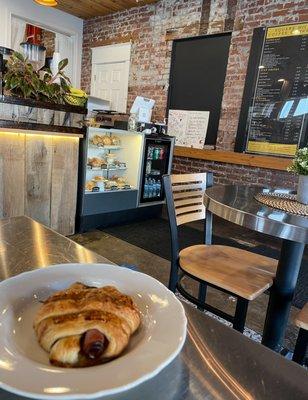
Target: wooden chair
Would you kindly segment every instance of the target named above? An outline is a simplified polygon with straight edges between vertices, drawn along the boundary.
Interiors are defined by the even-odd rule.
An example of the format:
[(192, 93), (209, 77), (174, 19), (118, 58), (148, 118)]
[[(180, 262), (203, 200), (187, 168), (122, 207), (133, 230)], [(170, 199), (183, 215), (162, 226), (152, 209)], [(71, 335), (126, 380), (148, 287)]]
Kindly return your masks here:
[(307, 349), (308, 341), (308, 303), (306, 303), (302, 310), (299, 313), (295, 319), (295, 325), (299, 327), (300, 328), (293, 355), (293, 361), (303, 365)]
[[(212, 173), (197, 173), (199, 174), (165, 175), (163, 179), (170, 227), (172, 254), (169, 288), (174, 292), (178, 290), (182, 295), (200, 308), (205, 309), (233, 323), (233, 328), (243, 333), (249, 301), (256, 298), (272, 285), (277, 266), (277, 261), (270, 258), (232, 247), (211, 244), (212, 234), (212, 214), (206, 210), (203, 203), (205, 188), (212, 186), (213, 178)], [(178, 234), (178, 226), (186, 223), (205, 219), (204, 236), (204, 244), (191, 246), (179, 251)], [(207, 285), (237, 297), (236, 311), (234, 317), (206, 303), (206, 293)], [(199, 289), (198, 298), (194, 297), (184, 289), (181, 282), (185, 275), (199, 282)]]

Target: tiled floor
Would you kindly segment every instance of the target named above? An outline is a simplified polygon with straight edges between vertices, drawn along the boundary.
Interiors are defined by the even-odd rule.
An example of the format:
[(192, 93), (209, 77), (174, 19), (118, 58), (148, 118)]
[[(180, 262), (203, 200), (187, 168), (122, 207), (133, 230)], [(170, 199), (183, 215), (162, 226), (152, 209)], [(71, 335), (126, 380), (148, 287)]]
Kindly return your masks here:
[[(169, 272), (169, 261), (145, 250), (98, 230), (81, 234), (73, 235), (72, 239), (86, 247), (102, 255), (117, 264), (133, 264), (137, 266), (139, 271), (149, 274), (163, 283), (167, 285)], [(249, 307), (246, 325), (258, 334), (262, 333), (268, 300), (268, 296), (264, 294), (257, 299), (251, 302)], [(233, 298), (223, 293), (210, 288), (208, 292), (208, 301), (213, 305), (225, 311), (232, 313), (234, 309), (235, 303)], [(297, 329), (292, 325), (291, 321), (297, 311), (296, 307), (292, 307), (290, 321), (287, 330), (285, 343), (286, 347), (293, 349), (297, 334)], [(193, 292), (197, 289), (196, 285), (192, 282), (187, 281), (187, 288)], [(243, 240), (248, 244), (252, 239), (248, 237), (238, 238), (238, 240)], [(215, 233), (219, 235), (219, 230), (224, 228), (218, 226)]]

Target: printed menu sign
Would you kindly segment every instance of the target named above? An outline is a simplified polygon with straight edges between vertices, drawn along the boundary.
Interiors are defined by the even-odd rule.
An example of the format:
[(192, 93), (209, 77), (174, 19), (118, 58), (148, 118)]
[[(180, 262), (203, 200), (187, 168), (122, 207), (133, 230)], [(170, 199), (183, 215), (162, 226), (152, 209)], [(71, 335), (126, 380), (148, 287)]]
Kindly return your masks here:
[(308, 23), (301, 23), (267, 28), (264, 40), (255, 92), (252, 106), (249, 111), (248, 126), (248, 135), (246, 147), (246, 151), (253, 153), (293, 156), (304, 138), (307, 126), (308, 100)]
[(198, 111), (176, 110), (169, 110), (168, 125), (168, 133), (171, 135), (176, 137), (176, 145), (181, 146), (203, 149), (208, 126), (209, 116), (209, 111)]

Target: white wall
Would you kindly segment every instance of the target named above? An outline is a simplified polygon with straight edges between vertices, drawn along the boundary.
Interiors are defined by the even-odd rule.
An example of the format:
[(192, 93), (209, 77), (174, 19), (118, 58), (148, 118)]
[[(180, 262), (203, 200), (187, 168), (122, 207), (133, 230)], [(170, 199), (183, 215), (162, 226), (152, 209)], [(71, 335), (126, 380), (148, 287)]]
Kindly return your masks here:
[(80, 86), (81, 66), (82, 43), (83, 29), (83, 20), (71, 15), (50, 7), (39, 6), (32, 1), (34, 0), (0, 0), (0, 46), (11, 47), (11, 19), (12, 15), (25, 19), (28, 22), (40, 27), (72, 36), (76, 37), (76, 42), (74, 50), (74, 65), (75, 65), (73, 82), (72, 83), (78, 87)]

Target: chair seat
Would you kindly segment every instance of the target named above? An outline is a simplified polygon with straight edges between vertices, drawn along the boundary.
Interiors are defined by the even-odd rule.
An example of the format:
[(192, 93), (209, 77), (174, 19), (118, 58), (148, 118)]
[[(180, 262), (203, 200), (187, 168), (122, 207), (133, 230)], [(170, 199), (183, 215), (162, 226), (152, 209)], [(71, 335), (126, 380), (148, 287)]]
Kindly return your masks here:
[(257, 297), (272, 285), (274, 276), (275, 276), (278, 262), (276, 260), (244, 250), (228, 246), (214, 245), (195, 245), (183, 249), (179, 254), (179, 263), (183, 271), (197, 278), (249, 300), (253, 300)]
[(305, 305), (295, 318), (295, 325), (305, 330), (308, 330), (308, 303), (305, 304)]

